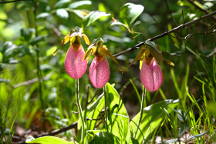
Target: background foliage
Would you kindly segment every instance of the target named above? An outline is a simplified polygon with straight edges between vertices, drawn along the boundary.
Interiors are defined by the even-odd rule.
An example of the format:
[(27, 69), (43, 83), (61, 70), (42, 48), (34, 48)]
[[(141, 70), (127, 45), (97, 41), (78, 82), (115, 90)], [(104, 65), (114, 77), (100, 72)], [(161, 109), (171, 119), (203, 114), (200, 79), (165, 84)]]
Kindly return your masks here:
[[(138, 43), (165, 31), (169, 30), (188, 21), (194, 20), (203, 15), (216, 9), (216, 0), (193, 1), (201, 8), (207, 12), (202, 11), (196, 7), (188, 0), (157, 1), (157, 0), (146, 1), (142, 0), (133, 0), (129, 1), (121, 0), (96, 0), (92, 1), (58, 0), (49, 1), (45, 0), (32, 1), (28, 0), (11, 3), (0, 3), (0, 137), (0, 141), (10, 143), (16, 140), (14, 136), (37, 135), (45, 132), (64, 127), (74, 122), (78, 121), (78, 117), (75, 96), (75, 80), (71, 79), (65, 72), (64, 67), (64, 60), (68, 45), (62, 46), (61, 41), (65, 35), (69, 33), (75, 27), (82, 27), (85, 33), (91, 41), (97, 38), (102, 37), (111, 53), (113, 54), (134, 46)], [(157, 106), (154, 110), (157, 112), (150, 113), (153, 117), (155, 113), (164, 115), (163, 121), (152, 131), (150, 137), (145, 138), (154, 142), (157, 138), (171, 139), (175, 142), (175, 138), (182, 138), (185, 136), (191, 137), (192, 142), (202, 143), (215, 141), (215, 109), (216, 105), (215, 101), (216, 75), (216, 61), (215, 54), (216, 48), (215, 35), (216, 27), (215, 23), (216, 17), (211, 17), (159, 39), (155, 42), (166, 57), (175, 63), (175, 67), (171, 68), (164, 63), (160, 64), (163, 70), (164, 80), (163, 84), (159, 91), (152, 93), (147, 92), (144, 99), (143, 108), (152, 104)], [(127, 66), (127, 72), (121, 72), (118, 65), (109, 59), (111, 70), (111, 78), (109, 82), (115, 84), (115, 87), (119, 94), (116, 99), (122, 100), (125, 107), (121, 108), (120, 113), (129, 115), (127, 122), (132, 119), (139, 119), (139, 110), (143, 92), (139, 77), (139, 63), (131, 64), (138, 51), (136, 50), (117, 57), (122, 66)], [(80, 94), (83, 108), (86, 109), (87, 105), (99, 100), (102, 90), (93, 88), (89, 82), (87, 74), (80, 81)], [(127, 130), (121, 131), (114, 131), (110, 130), (111, 134), (97, 135), (97, 131), (90, 132), (92, 143), (111, 137), (113, 138), (113, 142), (122, 141), (121, 136), (127, 137)], [(167, 99), (180, 99), (177, 106), (170, 106), (171, 110), (160, 111), (161, 106), (157, 105), (157, 102)], [(63, 137), (68, 140), (74, 140), (79, 141), (79, 134), (74, 130), (63, 133), (58, 137)], [(127, 2), (144, 6), (144, 12), (137, 8), (134, 15), (132, 11), (123, 7)], [(96, 119), (101, 115), (102, 107), (97, 106), (98, 110), (98, 116), (87, 111), (87, 115), (94, 115)], [(94, 125), (99, 129), (103, 129), (104, 125), (100, 126), (100, 120), (96, 120)], [(142, 142), (137, 136), (130, 136), (136, 141)], [(157, 123), (157, 118), (149, 122), (152, 123)], [(107, 87), (114, 91), (112, 86), (108, 85)], [(144, 111), (144, 117), (150, 115)], [(112, 117), (107, 123), (112, 123)], [(55, 57), (52, 53), (57, 50)], [(144, 125), (148, 121), (142, 120)], [(112, 126), (119, 126), (119, 124), (114, 124)], [(136, 127), (132, 132), (136, 133)], [(204, 137), (201, 133), (207, 133)], [(86, 50), (87, 46), (83, 44)], [(168, 102), (162, 101), (162, 104)], [(116, 105), (111, 103), (110, 106)]]

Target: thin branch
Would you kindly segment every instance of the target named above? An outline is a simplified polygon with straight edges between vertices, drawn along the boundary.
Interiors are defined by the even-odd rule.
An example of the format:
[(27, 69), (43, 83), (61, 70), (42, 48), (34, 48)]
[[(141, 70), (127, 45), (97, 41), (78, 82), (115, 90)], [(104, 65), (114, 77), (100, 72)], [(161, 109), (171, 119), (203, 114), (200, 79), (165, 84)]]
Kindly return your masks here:
[[(148, 40), (153, 41), (163, 37), (169, 34), (177, 31), (186, 27), (192, 26), (191, 25), (196, 23), (204, 19), (206, 19), (215, 15), (216, 13), (216, 11), (215, 11), (211, 13), (210, 13), (200, 17), (201, 18), (196, 19), (180, 25), (170, 30), (157, 35), (151, 38), (147, 39)], [(116, 57), (121, 55), (132, 51), (135, 50), (145, 43), (146, 42), (141, 42), (139, 43), (133, 47), (131, 48), (125, 49), (127, 50), (120, 51), (120, 52), (113, 55), (114, 56)]]
[[(67, 131), (69, 130), (77, 127), (78, 122), (77, 121), (67, 126), (60, 129), (56, 130), (50, 132), (35, 136), (35, 138), (43, 137), (44, 136), (54, 136)], [(18, 142), (18, 144), (26, 144), (25, 141), (21, 140), (23, 141)], [(96, 120), (96, 121), (101, 119), (88, 119), (88, 118), (85, 120)], [(14, 137), (17, 139), (18, 139), (18, 137)]]
[(46, 133), (35, 137), (49, 136), (54, 136), (67, 131), (73, 128), (76, 128), (78, 123), (79, 122), (75, 122), (70, 125), (66, 127), (60, 128), (62, 129), (55, 130), (49, 133)]
[[(209, 11), (206, 10), (201, 7), (192, 0), (186, 0), (196, 8), (201, 11), (207, 14), (209, 14)], [(213, 18), (216, 22), (216, 17), (212, 16), (212, 20)]]
[[(22, 82), (17, 84), (13, 85), (13, 88), (18, 88), (18, 87), (30, 85), (39, 81), (39, 79), (37, 78), (33, 78), (33, 79)], [(49, 74), (41, 79), (44, 81), (49, 80), (52, 74), (51, 72), (50, 74)]]
[(0, 5), (1, 4), (13, 3), (25, 1), (29, 2), (33, 0), (12, 0), (10, 1), (0, 1)]

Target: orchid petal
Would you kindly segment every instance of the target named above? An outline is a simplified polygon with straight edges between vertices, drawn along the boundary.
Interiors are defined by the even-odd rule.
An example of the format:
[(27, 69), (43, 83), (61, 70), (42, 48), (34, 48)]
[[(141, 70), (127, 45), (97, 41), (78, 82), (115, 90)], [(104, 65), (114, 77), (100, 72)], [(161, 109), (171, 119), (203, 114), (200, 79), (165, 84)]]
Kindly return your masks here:
[(83, 48), (80, 44), (80, 47), (76, 50), (71, 46), (68, 50), (66, 55), (65, 64), (64, 64), (66, 72), (73, 78), (76, 79), (78, 79), (82, 77), (86, 71), (87, 67), (87, 62), (84, 58), (85, 53)]
[(92, 62), (89, 69), (89, 77), (92, 84), (95, 88), (101, 88), (108, 82), (110, 75), (110, 73), (109, 64), (106, 58), (100, 57), (95, 57)]
[(163, 75), (160, 67), (157, 63), (155, 59), (154, 59), (149, 63), (151, 64), (147, 64), (147, 62), (143, 61), (143, 62), (140, 74), (140, 78), (142, 83), (147, 90), (151, 92), (155, 91), (159, 89), (163, 81)]

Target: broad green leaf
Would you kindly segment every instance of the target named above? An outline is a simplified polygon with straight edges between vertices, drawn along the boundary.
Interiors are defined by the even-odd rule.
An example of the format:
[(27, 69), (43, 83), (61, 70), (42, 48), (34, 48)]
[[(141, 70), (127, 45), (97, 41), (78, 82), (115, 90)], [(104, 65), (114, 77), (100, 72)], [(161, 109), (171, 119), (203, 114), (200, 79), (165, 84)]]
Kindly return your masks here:
[(123, 8), (120, 12), (120, 18), (124, 20), (125, 21), (126, 19), (127, 24), (131, 24), (130, 25), (134, 23), (135, 21), (140, 15), (143, 11), (144, 10), (144, 6), (136, 4), (130, 3), (126, 3), (123, 7)]
[(72, 1), (70, 0), (60, 0), (56, 2), (55, 7), (62, 7), (66, 5)]
[(84, 5), (90, 5), (93, 3), (91, 1), (85, 0), (83, 1), (78, 1), (70, 4), (69, 7), (70, 8), (75, 9), (73, 8), (77, 8)]
[(0, 51), (0, 64), (3, 60), (3, 55)]
[(107, 10), (104, 4), (103, 3), (99, 3), (98, 6), (98, 10), (100, 11), (107, 12)]
[(25, 142), (27, 143), (31, 143), (46, 144), (73, 144), (75, 143), (66, 141), (63, 139), (57, 137), (51, 136), (43, 136), (45, 137), (40, 137), (33, 140), (29, 142)]
[(93, 23), (97, 20), (103, 17), (106, 17), (111, 15), (105, 12), (97, 11), (93, 11), (91, 12), (86, 16), (87, 26), (88, 26)]
[(126, 138), (127, 139), (129, 124), (129, 117), (126, 109), (120, 97), (120, 96), (114, 87), (114, 86), (108, 83), (107, 83), (105, 87), (107, 104), (108, 108), (108, 128), (111, 133), (119, 138), (121, 142), (125, 142)]
[[(101, 95), (91, 104), (87, 107), (87, 110), (86, 117), (90, 119), (96, 119), (100, 116), (99, 115), (104, 107), (104, 98), (103, 100), (104, 95), (103, 94)], [(95, 125), (97, 121), (93, 120), (89, 120), (88, 122), (87, 120), (87, 124), (88, 130), (92, 130), (95, 129)]]
[(53, 55), (54, 56), (55, 55), (58, 48), (56, 47), (58, 46), (54, 46), (52, 47), (46, 51), (46, 55), (49, 56)]
[(116, 144), (120, 143), (118, 137), (117, 137), (114, 135), (110, 133), (104, 133), (106, 132), (102, 133), (98, 133), (98, 135), (94, 136), (94, 137), (90, 142), (90, 144), (101, 144), (99, 143), (108, 144)]
[(111, 25), (111, 26), (115, 26), (115, 25), (119, 26), (123, 26), (124, 27), (130, 32), (131, 31), (129, 27), (128, 26), (128, 25), (122, 23), (122, 22), (116, 20), (112, 22)]
[[(166, 100), (156, 103), (144, 108), (143, 111), (142, 118), (140, 119), (141, 112), (140, 112), (131, 120), (130, 125), (131, 134), (133, 138), (134, 139), (138, 140), (139, 143), (142, 143), (149, 138), (154, 131), (160, 126), (161, 126), (167, 114), (168, 114), (174, 111), (173, 110), (178, 104), (179, 100), (173, 100), (170, 99)], [(140, 125), (139, 123), (140, 121)]]
[(50, 15), (50, 13), (45, 12), (43, 13), (39, 13), (41, 14), (37, 15), (37, 19), (49, 17)]
[[(99, 115), (104, 107), (104, 101), (103, 96), (105, 95), (101, 94), (95, 101), (87, 106), (87, 110), (83, 111), (83, 117), (86, 113), (86, 118), (89, 119), (98, 119)], [(87, 120), (86, 122), (85, 120), (87, 127), (87, 129), (90, 130), (95, 130), (95, 126), (97, 121), (95, 120)], [(78, 123), (78, 129), (81, 129), (82, 123), (81, 118), (79, 118)]]
[(82, 19), (84, 19), (90, 12), (87, 10), (70, 10), (70, 12), (72, 12), (76, 15)]
[(69, 16), (68, 12), (64, 9), (57, 9), (56, 12), (57, 16), (61, 17), (62, 18), (68, 18)]

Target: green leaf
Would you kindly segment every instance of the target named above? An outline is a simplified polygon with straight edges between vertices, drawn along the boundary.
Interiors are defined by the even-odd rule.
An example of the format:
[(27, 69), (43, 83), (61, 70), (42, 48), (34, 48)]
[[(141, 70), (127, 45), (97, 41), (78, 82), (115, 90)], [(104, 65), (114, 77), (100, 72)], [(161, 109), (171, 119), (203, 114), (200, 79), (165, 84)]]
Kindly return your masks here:
[(132, 25), (135, 21), (140, 15), (143, 11), (144, 10), (144, 6), (136, 4), (130, 3), (126, 3), (123, 7), (121, 11), (120, 12), (120, 18), (124, 20), (125, 21), (126, 19), (126, 23), (131, 25), (131, 23)]
[(94, 137), (90, 142), (90, 144), (101, 144), (99, 143), (108, 144), (118, 144), (119, 142), (118, 136), (117, 138), (114, 134), (113, 136), (113, 134), (104, 132), (105, 133), (97, 133), (99, 134), (94, 136)]
[(128, 27), (129, 26), (121, 22), (116, 20), (115, 22), (114, 20), (111, 24), (111, 26), (122, 26), (125, 27), (130, 33), (130, 28)]
[(64, 9), (57, 9), (56, 12), (57, 16), (61, 17), (62, 18), (68, 18), (69, 16), (68, 12)]
[(114, 135), (118, 137), (122, 143), (125, 142), (125, 141), (127, 138), (129, 126), (129, 117), (126, 109), (120, 97), (120, 96), (114, 87), (114, 86), (108, 83), (107, 83), (105, 87), (107, 104), (108, 108), (108, 126), (109, 132), (110, 132)]
[(45, 38), (45, 36), (38, 36), (36, 37), (29, 42), (33, 45), (34, 45), (44, 40)]
[(87, 26), (88, 26), (93, 23), (97, 20), (103, 17), (106, 17), (111, 15), (105, 12), (97, 11), (93, 11), (91, 12), (86, 16)]
[(66, 6), (69, 2), (70, 4), (71, 0), (60, 0), (56, 2), (55, 7), (61, 7)]
[(73, 8), (77, 8), (84, 5), (90, 5), (93, 3), (91, 1), (85, 0), (83, 1), (78, 1), (70, 4), (69, 7), (70, 8), (75, 9)]
[(31, 28), (27, 29), (23, 29), (23, 27), (20, 31), (21, 36), (27, 41), (28, 41), (32, 38), (34, 31), (35, 30)]
[(43, 19), (41, 18), (46, 18), (50, 16), (50, 13), (44, 12), (42, 14), (41, 12), (38, 16), (37, 14), (37, 19), (41, 19), (39, 18)]
[(56, 52), (58, 48), (56, 47), (58, 46), (54, 46), (50, 48), (46, 51), (46, 55), (48, 56), (55, 55)]
[[(131, 134), (133, 138), (139, 141), (139, 143), (143, 143), (143, 141), (147, 140), (151, 135), (163, 122), (167, 114), (168, 114), (174, 111), (173, 110), (178, 104), (179, 100), (173, 100), (169, 99), (151, 105), (145, 108), (144, 108), (141, 120), (140, 119), (140, 112), (131, 120), (130, 125)], [(139, 123), (140, 121), (140, 125)]]
[(89, 11), (87, 10), (70, 10), (70, 12), (72, 12), (76, 15), (82, 19), (84, 19), (89, 13)]
[[(86, 113), (86, 117), (90, 119), (96, 119), (100, 116), (99, 115), (104, 107), (104, 101), (103, 96), (104, 96), (103, 94), (99, 96), (94, 102), (89, 105), (88, 105)], [(89, 120), (88, 122), (87, 120), (87, 124), (88, 130), (93, 130), (95, 129), (95, 125), (97, 121), (93, 120)], [(81, 125), (81, 120), (79, 120), (78, 127)], [(85, 114), (85, 111), (84, 112)]]
[(0, 64), (3, 60), (3, 55), (0, 51)]
[(45, 137), (40, 137), (33, 140), (29, 142), (25, 142), (28, 143), (32, 143), (47, 144), (73, 144), (75, 143), (66, 141), (63, 139), (57, 137), (51, 136), (43, 136)]

